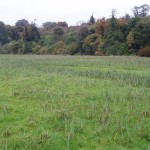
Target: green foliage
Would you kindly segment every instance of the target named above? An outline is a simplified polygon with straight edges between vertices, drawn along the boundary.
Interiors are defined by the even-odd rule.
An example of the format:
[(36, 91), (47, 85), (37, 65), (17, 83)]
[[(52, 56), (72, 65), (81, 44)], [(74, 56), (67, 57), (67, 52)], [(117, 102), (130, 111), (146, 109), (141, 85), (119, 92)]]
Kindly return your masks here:
[[(38, 28), (33, 20), (31, 25), (27, 20), (23, 19), (16, 22), (15, 26), (6, 25), (2, 22), (0, 22), (0, 53), (23, 53), (46, 54), (68, 54), (75, 55), (73, 54), (88, 55), (137, 55), (139, 50), (148, 46), (150, 46), (150, 17), (148, 14), (150, 9), (149, 5), (145, 4), (138, 7), (134, 7), (133, 12), (136, 17), (132, 17), (127, 14), (125, 16), (118, 18), (116, 17), (117, 11), (114, 9), (112, 10), (110, 18), (104, 18), (96, 20), (92, 15), (87, 23), (81, 21), (75, 26), (70, 26), (65, 22), (45, 22), (42, 27)], [(10, 46), (12, 46), (12, 51), (10, 47)], [(55, 48), (58, 47), (58, 50)], [(64, 44), (60, 43), (63, 42)]]
[(32, 44), (32, 42), (24, 42), (23, 46), (24, 50), (24, 52), (25, 54), (32, 53), (32, 47), (33, 49)]
[[(111, 54), (116, 55), (118, 54), (118, 50), (116, 48), (117, 44), (119, 44), (118, 47), (120, 47), (120, 43), (122, 43), (123, 45), (124, 41), (124, 36), (122, 32), (118, 29), (114, 30), (111, 28), (107, 30), (106, 29), (105, 36), (104, 45), (105, 53), (107, 54)], [(121, 51), (120, 53), (122, 53)]]
[(48, 35), (41, 37), (40, 44), (43, 46), (47, 46), (48, 47), (55, 43), (56, 41), (54, 36), (52, 35)]
[(126, 38), (127, 42), (126, 42), (128, 46), (129, 52), (129, 53), (133, 53), (134, 51), (134, 36), (132, 31), (130, 31)]
[(36, 54), (43, 55), (47, 55), (48, 54), (48, 50), (47, 47), (40, 47), (40, 48), (36, 53)]
[(82, 56), (84, 49), (83, 51), (83, 46), (84, 40), (90, 33), (89, 29), (85, 26), (84, 26), (79, 30), (77, 39), (79, 51), (79, 52)]
[(76, 42), (73, 42), (67, 46), (67, 54), (72, 55), (73, 55), (78, 52), (78, 46)]
[(24, 37), (23, 37), (25, 41), (29, 42), (32, 41), (36, 41), (37, 42), (40, 38), (40, 34), (38, 30), (38, 29), (35, 24), (32, 24), (30, 25), (26, 28), (24, 30)]
[(1, 67), (0, 77), (0, 150), (59, 150), (63, 149), (68, 150), (122, 150), (145, 150), (148, 148), (150, 131), (149, 132), (150, 124), (150, 75), (150, 59), (131, 56), (121, 56), (107, 56), (103, 57), (87, 56), (53, 56), (19, 55), (15, 56), (9, 55), (0, 55), (0, 69)]
[(84, 26), (79, 30), (78, 34), (78, 38), (79, 40), (83, 40), (88, 36), (90, 32), (88, 28), (85, 26)]
[(137, 50), (141, 47), (149, 46), (150, 44), (150, 39), (149, 41), (150, 37), (150, 20), (148, 17), (146, 21), (145, 19), (138, 22), (133, 29), (134, 41), (134, 48)]
[(103, 47), (103, 41), (101, 35), (99, 35), (95, 33), (93, 34), (92, 34), (86, 37), (84, 41), (83, 47), (84, 51), (83, 50), (84, 54), (89, 55), (94, 55), (97, 50), (98, 52), (98, 48)]
[(63, 41), (68, 45), (72, 43), (77, 41), (77, 32), (70, 32), (66, 33), (63, 37)]
[(22, 41), (12, 41), (10, 42), (4, 46), (4, 50), (5, 52), (3, 53), (8, 53), (19, 54), (24, 53), (23, 45)]
[(130, 52), (128, 52), (128, 47), (126, 43), (124, 43), (116, 41), (117, 42), (114, 42), (112, 46), (107, 47), (107, 50), (103, 51), (108, 55), (126, 55)]
[(48, 50), (48, 54), (52, 54), (53, 49), (55, 48), (55, 44), (57, 40), (55, 38), (53, 35), (45, 35), (47, 36), (42, 36), (40, 42), (39, 42), (42, 47), (46, 47)]
[(127, 43), (129, 48), (132, 48), (132, 46), (134, 43), (134, 37), (133, 32), (129, 32), (129, 33), (126, 39), (127, 39)]
[(4, 44), (8, 42), (8, 36), (7, 31), (5, 25), (1, 20), (0, 22), (0, 44)]
[(52, 52), (53, 54), (58, 55), (66, 54), (66, 44), (62, 41), (58, 41), (58, 42), (54, 44), (54, 48)]
[(40, 54), (40, 50), (42, 47), (42, 46), (36, 43), (33, 43), (32, 50), (33, 54)]
[(21, 35), (24, 35), (22, 34), (23, 30), (23, 27), (19, 27), (15, 26), (14, 27), (10, 26), (7, 28), (7, 30), (9, 34), (9, 38), (11, 41), (16, 40), (20, 40), (21, 39)]
[(64, 33), (64, 31), (61, 27), (57, 27), (53, 29), (53, 36), (58, 40), (60, 40), (62, 37)]
[(128, 31), (131, 31), (140, 20), (141, 22), (141, 18), (139, 17), (135, 17), (131, 19), (130, 19), (128, 23), (128, 25), (127, 28), (128, 26)]

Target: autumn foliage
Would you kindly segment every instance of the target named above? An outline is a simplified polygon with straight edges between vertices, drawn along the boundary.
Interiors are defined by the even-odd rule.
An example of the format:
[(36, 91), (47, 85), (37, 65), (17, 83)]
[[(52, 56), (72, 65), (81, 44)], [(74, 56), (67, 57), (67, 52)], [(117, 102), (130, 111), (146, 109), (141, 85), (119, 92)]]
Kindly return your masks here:
[(142, 48), (138, 51), (138, 55), (144, 57), (150, 57), (150, 46), (145, 47)]
[(104, 18), (100, 19), (98, 19), (95, 25), (95, 29), (96, 33), (101, 35), (104, 36), (104, 34), (106, 26), (106, 19)]
[(19, 54), (49, 54), (62, 55), (66, 54), (71, 55), (136, 55), (150, 57), (150, 16), (148, 15), (150, 7), (145, 4), (138, 7), (134, 7), (132, 11), (133, 11), (134, 18), (127, 14), (117, 19), (117, 11), (113, 8), (109, 18), (103, 17), (95, 20), (93, 13), (87, 22), (82, 21), (76, 25), (70, 27), (65, 21), (61, 22), (45, 22), (42, 27), (38, 27), (34, 21), (30, 23), (26, 19), (18, 20), (14, 26), (7, 25), (0, 20), (0, 53), (4, 53)]

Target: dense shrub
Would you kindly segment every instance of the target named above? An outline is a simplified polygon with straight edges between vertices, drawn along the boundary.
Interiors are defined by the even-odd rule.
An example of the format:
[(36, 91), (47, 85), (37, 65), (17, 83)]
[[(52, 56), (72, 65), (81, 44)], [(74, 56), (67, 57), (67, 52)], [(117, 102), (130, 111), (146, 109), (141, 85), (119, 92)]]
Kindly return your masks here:
[(20, 41), (12, 41), (2, 46), (1, 47), (1, 53), (6, 54), (12, 53), (15, 54), (19, 54), (23, 53), (24, 49), (23, 51), (23, 43)]
[(65, 54), (66, 54), (66, 44), (62, 41), (58, 41), (54, 46), (54, 48), (52, 54), (58, 55)]
[(34, 54), (38, 54), (38, 51), (41, 49), (41, 45), (37, 45), (33, 47), (32, 50), (32, 51)]
[(76, 42), (74, 42), (70, 44), (67, 46), (67, 54), (72, 55), (74, 55), (77, 51), (78, 46)]
[(37, 52), (36, 54), (43, 55), (49, 54), (48, 53), (48, 49), (45, 47), (40, 47), (40, 48)]

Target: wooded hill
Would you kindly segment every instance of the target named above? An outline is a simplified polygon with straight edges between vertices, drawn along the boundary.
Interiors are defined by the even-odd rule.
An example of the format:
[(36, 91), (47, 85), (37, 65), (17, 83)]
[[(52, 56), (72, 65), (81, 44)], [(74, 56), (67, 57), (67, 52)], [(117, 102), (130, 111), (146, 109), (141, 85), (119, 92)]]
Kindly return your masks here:
[(20, 20), (16, 22), (15, 26), (7, 25), (0, 20), (0, 53), (5, 54), (55, 54), (62, 55), (66, 54), (73, 55), (77, 54), (82, 55), (129, 55), (150, 56), (150, 15), (148, 15), (150, 9), (149, 5), (145, 4), (138, 7), (133, 7), (133, 14), (132, 18), (129, 14), (119, 18), (116, 17), (116, 11), (112, 9), (111, 17), (107, 18), (95, 19), (93, 15), (92, 15), (87, 23), (82, 23), (79, 25), (74, 26), (70, 26), (65, 22), (45, 22), (42, 27), (37, 27), (35, 21), (31, 23), (24, 19)]

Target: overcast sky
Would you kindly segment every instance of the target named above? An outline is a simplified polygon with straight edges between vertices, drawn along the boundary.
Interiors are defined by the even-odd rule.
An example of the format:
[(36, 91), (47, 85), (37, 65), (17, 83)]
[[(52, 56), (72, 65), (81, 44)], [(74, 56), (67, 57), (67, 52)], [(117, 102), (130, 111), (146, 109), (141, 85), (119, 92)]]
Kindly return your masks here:
[(150, 0), (0, 0), (0, 21), (2, 21), (6, 24), (14, 25), (17, 21), (21, 19), (25, 19), (29, 21), (30, 22), (34, 20), (35, 19), (37, 19), (36, 23), (40, 26), (45, 22), (50, 21), (52, 22), (65, 21), (70, 25), (75, 25), (80, 21), (84, 20), (83, 21), (87, 22), (92, 14), (93, 13), (95, 18), (100, 18), (104, 16), (108, 18), (110, 16), (111, 12), (112, 9), (116, 9), (118, 13), (118, 17), (123, 15), (127, 13), (132, 14), (132, 13), (131, 9), (135, 6), (139, 6), (143, 4), (147, 4), (150, 5)]

